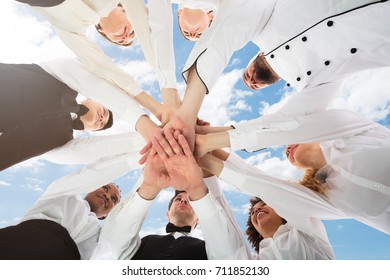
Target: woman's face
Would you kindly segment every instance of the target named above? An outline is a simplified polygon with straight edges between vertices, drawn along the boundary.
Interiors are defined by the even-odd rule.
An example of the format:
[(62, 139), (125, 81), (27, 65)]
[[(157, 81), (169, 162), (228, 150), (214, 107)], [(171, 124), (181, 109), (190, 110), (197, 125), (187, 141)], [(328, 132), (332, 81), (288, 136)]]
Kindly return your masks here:
[(101, 28), (101, 32), (102, 32), (113, 42), (124, 45), (129, 43), (134, 40), (135, 36), (134, 30), (126, 15), (125, 11), (122, 6), (118, 6), (106, 17), (101, 18), (99, 23)]
[(262, 232), (262, 229), (273, 229), (276, 231), (284, 222), (284, 221), (274, 210), (274, 209), (269, 206), (264, 202), (261, 201), (256, 204), (255, 204), (251, 213), (251, 221), (253, 225), (259, 234)]
[(293, 144), (286, 146), (285, 151), (287, 157), (291, 164), (298, 168), (303, 169), (312, 169), (317, 166), (318, 161), (323, 158), (321, 149), (319, 143), (315, 142), (316, 143)]

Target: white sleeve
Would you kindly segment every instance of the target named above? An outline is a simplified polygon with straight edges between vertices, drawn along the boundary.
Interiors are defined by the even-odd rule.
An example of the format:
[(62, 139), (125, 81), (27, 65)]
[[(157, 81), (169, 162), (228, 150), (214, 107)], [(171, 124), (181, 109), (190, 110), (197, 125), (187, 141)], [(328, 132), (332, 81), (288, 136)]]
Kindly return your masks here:
[(115, 84), (131, 96), (136, 96), (143, 91), (130, 75), (113, 62), (113, 60), (106, 55), (94, 42), (84, 35), (70, 32), (58, 28), (54, 28), (61, 40), (76, 54), (89, 71), (105, 79), (110, 82)]
[(159, 79), (160, 88), (177, 88), (175, 69), (175, 62), (173, 40), (173, 22), (172, 5), (170, 0), (148, 0), (149, 20), (149, 24), (151, 31), (151, 42), (153, 50), (153, 54), (156, 62), (155, 68)]
[(41, 199), (49, 199), (60, 196), (69, 195), (77, 195), (91, 192), (104, 185), (107, 184), (133, 170), (140, 168), (138, 161), (139, 159), (139, 152), (137, 152), (111, 156), (112, 157), (104, 158), (92, 163), (77, 171), (58, 179), (51, 184), (42, 196)]
[(135, 129), (136, 123), (141, 116), (146, 114), (133, 97), (128, 95), (114, 84), (88, 71), (85, 66), (80, 63), (77, 59), (73, 58), (66, 58), (39, 64), (43, 69), (60, 80), (79, 93), (88, 98), (90, 98), (111, 110), (117, 115), (121, 116), (129, 124), (131, 129)]
[(100, 159), (127, 153), (135, 154), (142, 149), (142, 148), (146, 143), (142, 136), (135, 132), (131, 132), (127, 133), (104, 136), (95, 136), (75, 138), (65, 144), (42, 155), (42, 158), (51, 162), (59, 164), (89, 164)]
[(187, 82), (188, 76), (188, 70), (195, 64), (197, 73), (207, 88), (207, 93), (210, 91), (228, 63), (234, 52), (242, 48), (255, 37), (255, 34), (261, 30), (266, 23), (276, 1), (257, 1), (235, 0), (233, 1), (222, 1), (218, 8), (218, 14), (213, 21), (211, 25), (202, 35), (195, 45), (191, 52), (183, 69), (183, 77)]
[(129, 194), (117, 205), (114, 208), (106, 218), (101, 230), (99, 238), (99, 243), (108, 244), (114, 256), (115, 256), (119, 259), (131, 259), (138, 249), (140, 245), (140, 240), (139, 233), (142, 226), (147, 215), (148, 211), (154, 200), (145, 200), (141, 197), (139, 195), (137, 191), (143, 179), (143, 176), (141, 176)]
[(250, 255), (250, 251), (245, 242), (242, 231), (240, 229), (226, 201), (214, 176), (205, 180), (210, 192), (204, 197), (196, 201), (189, 201), (199, 219), (206, 246), (206, 248), (208, 259), (248, 259)]
[(232, 150), (246, 149), (247, 151), (251, 151), (276, 145), (280, 145), (300, 143), (319, 142), (337, 139), (338, 138), (346, 138), (369, 129), (376, 125), (376, 124), (363, 116), (351, 111), (334, 109), (315, 113), (309, 115), (291, 116), (280, 114), (266, 115), (260, 118), (237, 124), (234, 129), (228, 131)]
[(242, 191), (250, 194), (259, 197), (272, 207), (278, 214), (290, 223), (302, 231), (322, 237), (327, 241), (326, 232), (318, 226), (319, 220), (325, 219), (341, 219), (350, 218), (339, 209), (332, 204), (326, 196), (317, 193), (297, 183), (281, 180), (273, 177), (248, 163), (237, 155), (232, 153), (227, 160), (223, 169), (220, 175), (220, 179), (232, 184)]

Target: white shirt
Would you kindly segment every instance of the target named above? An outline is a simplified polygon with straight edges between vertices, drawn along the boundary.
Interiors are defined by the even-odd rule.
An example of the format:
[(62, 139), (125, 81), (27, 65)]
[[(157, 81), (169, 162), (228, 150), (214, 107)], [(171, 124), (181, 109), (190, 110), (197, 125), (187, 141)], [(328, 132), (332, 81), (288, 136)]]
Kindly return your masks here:
[(81, 185), (75, 186), (64, 177), (53, 182), (46, 191), (22, 218), (22, 221), (37, 219), (50, 220), (59, 224), (65, 228), (78, 247), (81, 259), (89, 259), (94, 251), (97, 247), (100, 228), (99, 222), (95, 214), (91, 210), (89, 204), (79, 194), (91, 192), (95, 190), (98, 186), (88, 186)]
[(236, 50), (240, 49), (253, 39), (257, 31), (263, 27), (266, 23), (275, 3), (275, 0), (254, 0), (250, 1), (244, 0), (221, 0), (218, 9), (218, 16), (214, 18), (213, 22), (209, 28), (207, 28), (195, 45), (191, 52), (183, 69), (183, 76), (186, 81), (188, 77), (188, 71), (192, 65), (196, 65), (197, 73), (207, 88), (207, 92), (212, 88), (233, 54)]
[[(261, 31), (253, 38), (253, 42), (258, 45), (270, 65), (277, 74), (299, 90), (326, 82), (335, 81), (362, 70), (378, 67), (390, 66), (390, 21), (388, 17), (390, 10), (390, 3), (378, 3), (374, 0), (357, 0), (319, 1), (298, 0), (294, 1), (278, 0), (267, 23)], [(375, 4), (365, 6), (371, 3)]]
[(248, 151), (252, 151), (276, 145), (282, 145), (298, 143), (317, 142), (340, 138), (344, 138), (364, 131), (378, 125), (354, 112), (345, 110), (331, 109), (326, 111), (317, 112), (310, 115), (295, 115), (276, 114), (268, 115), (255, 119), (238, 123), (233, 126), (237, 129), (228, 130), (232, 150), (246, 149)]
[[(324, 93), (322, 89), (307, 89), (325, 82), (334, 82), (360, 70), (378, 67), (390, 66), (390, 26), (389, 22), (390, 2), (371, 5), (344, 14), (342, 13), (367, 3), (378, 2), (373, 0), (315, 1), (302, 0), (294, 1), (269, 0), (257, 1), (232, 1), (226, 0), (221, 2), (218, 17), (195, 45), (183, 69), (183, 75), (187, 80), (188, 70), (195, 63), (197, 72), (207, 89), (211, 89), (229, 61), (233, 53), (252, 40), (265, 52), (268, 62), (280, 76), (301, 91), (295, 94), (288, 102), (294, 102), (295, 111), (299, 111), (297, 104), (304, 104), (305, 109), (312, 107), (311, 111), (328, 107), (329, 102), (336, 92)], [(324, 20), (330, 16), (334, 16), (328, 20)], [(323, 20), (322, 24), (315, 24)], [(328, 26), (329, 20), (333, 22)], [(352, 48), (357, 51), (352, 53)]]
[(146, 143), (142, 136), (135, 132), (130, 132), (121, 134), (102, 136), (94, 136), (74, 138), (62, 146), (54, 149), (42, 155), (41, 157), (54, 163), (63, 164), (90, 164), (97, 161), (106, 162), (116, 161), (116, 156), (127, 155), (128, 157), (128, 162), (132, 162), (131, 166), (137, 166), (137, 162), (140, 158), (139, 152)]
[(137, 121), (145, 113), (135, 100), (115, 85), (90, 72), (75, 58), (64, 58), (52, 61), (40, 63), (39, 64), (44, 70), (67, 85), (74, 90), (83, 95), (101, 104), (111, 110), (117, 115), (122, 117), (125, 121), (129, 123), (130, 127), (134, 129)]
[[(173, 38), (173, 23), (172, 6), (170, 0), (148, 0), (148, 22), (150, 29), (150, 39), (152, 48), (154, 65), (152, 62), (152, 65), (156, 71), (158, 77), (160, 88), (177, 88), (176, 75)], [(148, 36), (145, 34), (141, 38), (138, 31), (137, 36), (139, 40), (148, 40), (142, 38)]]
[[(327, 164), (322, 171), (326, 172), (326, 196), (321, 196), (307, 189), (268, 176), (258, 174), (253, 177), (262, 176), (269, 186), (269, 191), (277, 193), (282, 192), (288, 202), (292, 209), (300, 208), (306, 214), (311, 213), (315, 217), (322, 219), (352, 218), (384, 232), (390, 233), (390, 161), (388, 157), (390, 153), (390, 130), (355, 113), (341, 110), (329, 110), (329, 111), (296, 118), (299, 124), (296, 129), (288, 130), (273, 130), (264, 129), (262, 134), (259, 129), (257, 137), (260, 144), (258, 148), (262, 147), (262, 143), (268, 145), (275, 144), (280, 145), (285, 144), (319, 142)], [(322, 210), (317, 212), (319, 201), (324, 204)], [(306, 197), (297, 203), (296, 197)], [(244, 132), (241, 139), (245, 139), (249, 136)], [(281, 184), (285, 185), (286, 189), (282, 191)], [(339, 212), (335, 217), (334, 211)]]
[(319, 213), (326, 213), (326, 218), (346, 218), (337, 208), (333, 209), (327, 199), (298, 184), (277, 179), (272, 177), (258, 169), (252, 166), (235, 154), (232, 153), (227, 160), (219, 178), (235, 186), (240, 190), (246, 193), (259, 197), (273, 208), (278, 215), (287, 220), (288, 224), (281, 226), (275, 234), (273, 238), (264, 239), (264, 242), (260, 243), (260, 250), (259, 255), (253, 257), (261, 259), (333, 259), (334, 255), (324, 226), (320, 219), (324, 217), (317, 217)]
[[(37, 12), (50, 22), (52, 23), (58, 35), (65, 44), (77, 55), (88, 70), (105, 79), (116, 84), (131, 96), (136, 96), (143, 91), (128, 73), (121, 69), (92, 41), (85, 35), (87, 30), (90, 26), (98, 23), (101, 17), (107, 16), (117, 5), (120, 0), (108, 0), (104, 1), (92, 0), (67, 0), (62, 3), (53, 7), (31, 7)], [(163, 81), (162, 87), (167, 86), (173, 86), (177, 81), (171, 82), (174, 76), (162, 77), (167, 73), (164, 69), (160, 71), (158, 60), (156, 60), (151, 41), (151, 32), (148, 23), (148, 12), (142, 0), (125, 0), (121, 2), (132, 25), (143, 50), (145, 57), (150, 64), (158, 70), (158, 75)], [(158, 40), (156, 36), (154, 40)]]
[(281, 225), (272, 237), (266, 238), (261, 241), (259, 245), (259, 253), (252, 256), (256, 259), (267, 260), (321, 260), (334, 259), (334, 255), (330, 246), (329, 242), (324, 242), (312, 235), (303, 232), (295, 228), (291, 224), (287, 223), (288, 224)]
[[(138, 234), (153, 200), (145, 200), (139, 196), (137, 190), (143, 179), (141, 176), (132, 191), (113, 210), (107, 218), (100, 234), (100, 242), (110, 244), (112, 255), (120, 259), (131, 259), (137, 251), (141, 242)], [(248, 259), (248, 250), (242, 236), (238, 235), (236, 229), (237, 225), (232, 225), (236, 221), (231, 221), (223, 208), (211, 194), (220, 192), (218, 191), (211, 192), (198, 201), (190, 201), (191, 205), (196, 213), (202, 226), (202, 230), (204, 237), (208, 259)], [(208, 178), (204, 180), (210, 189), (217, 186), (213, 181), (216, 178)], [(98, 259), (100, 258), (99, 254), (95, 254), (93, 258)]]

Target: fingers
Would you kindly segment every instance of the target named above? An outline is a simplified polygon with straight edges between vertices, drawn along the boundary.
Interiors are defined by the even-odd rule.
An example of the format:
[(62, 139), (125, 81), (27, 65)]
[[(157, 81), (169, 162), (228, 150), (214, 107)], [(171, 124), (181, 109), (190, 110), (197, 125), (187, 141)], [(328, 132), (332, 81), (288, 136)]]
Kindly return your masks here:
[(155, 136), (152, 140), (153, 146), (157, 153), (163, 161), (164, 163), (169, 157), (169, 156), (160, 144), (158, 140), (157, 140)]
[[(170, 145), (174, 152), (174, 154), (183, 154), (183, 151), (181, 147), (176, 140), (177, 139), (171, 131), (166, 131), (165, 134), (166, 138), (168, 141)], [(173, 132), (176, 134), (177, 131)]]
[(150, 141), (140, 150), (140, 154), (143, 155), (147, 153), (152, 147), (152, 142)]
[(178, 136), (182, 133), (180, 131), (176, 130), (174, 133), (174, 138), (177, 139), (178, 139)]
[(188, 156), (192, 156), (192, 152), (188, 144), (188, 143), (185, 138), (181, 133), (178, 137), (178, 140), (180, 145), (183, 150), (185, 155)]
[(143, 155), (139, 161), (140, 166), (141, 165), (145, 163), (146, 162), (149, 155), (149, 153), (147, 153)]
[[(172, 147), (171, 146), (170, 142), (160, 133), (155, 135), (154, 139), (154, 141), (152, 137), (153, 148), (154, 147), (155, 149), (155, 141), (157, 141), (159, 145), (165, 152), (168, 156), (173, 156), (175, 153)], [(169, 130), (165, 133), (167, 134), (169, 131)], [(172, 138), (174, 137), (172, 136), (171, 136)]]

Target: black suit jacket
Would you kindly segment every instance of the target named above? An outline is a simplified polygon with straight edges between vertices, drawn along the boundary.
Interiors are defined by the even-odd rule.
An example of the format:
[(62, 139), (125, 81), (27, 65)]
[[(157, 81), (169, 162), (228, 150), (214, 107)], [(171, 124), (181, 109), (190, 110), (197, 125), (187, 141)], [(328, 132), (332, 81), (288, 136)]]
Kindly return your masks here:
[(17, 163), (38, 155), (42, 154), (50, 150), (63, 145), (73, 138), (73, 124), (70, 112), (79, 113), (80, 107), (76, 100), (77, 93), (66, 85), (52, 76), (37, 65), (29, 64), (0, 64), (0, 134), (0, 171)]
[(176, 239), (170, 234), (168, 235), (150, 235), (146, 236), (141, 239), (141, 245), (137, 252), (132, 259), (137, 260), (206, 260), (207, 256), (205, 246), (205, 242), (197, 238), (187, 236), (183, 236)]
[(60, 4), (66, 0), (17, 0), (15, 1), (19, 2), (31, 5), (31, 6), (48, 7), (52, 7)]

